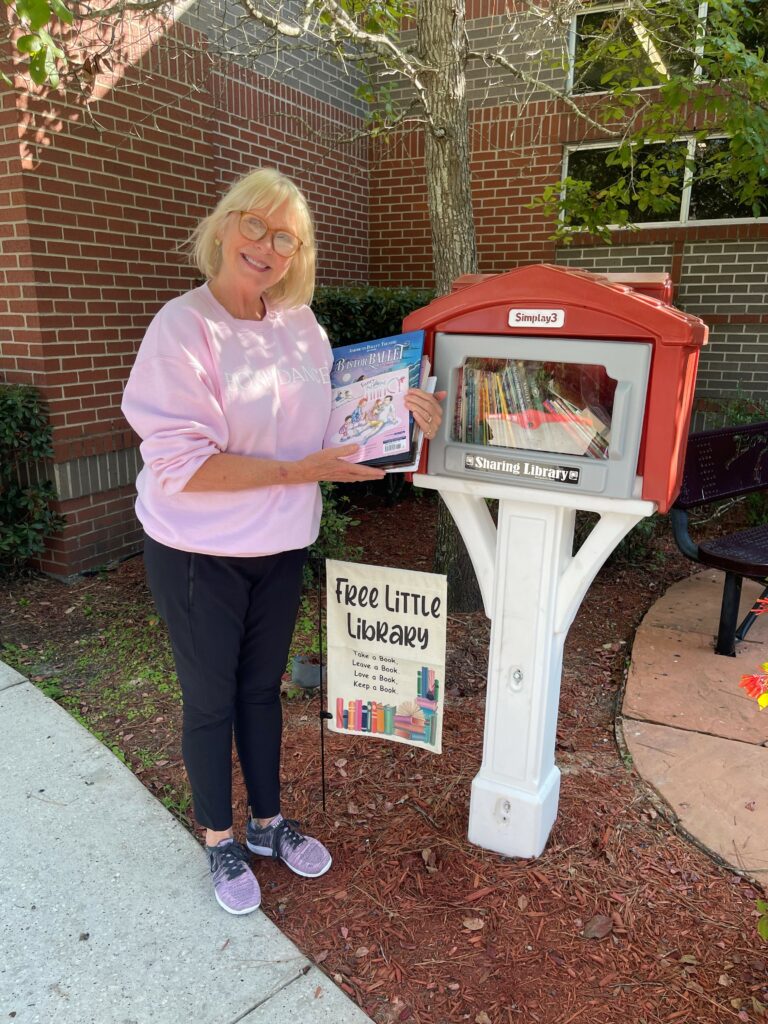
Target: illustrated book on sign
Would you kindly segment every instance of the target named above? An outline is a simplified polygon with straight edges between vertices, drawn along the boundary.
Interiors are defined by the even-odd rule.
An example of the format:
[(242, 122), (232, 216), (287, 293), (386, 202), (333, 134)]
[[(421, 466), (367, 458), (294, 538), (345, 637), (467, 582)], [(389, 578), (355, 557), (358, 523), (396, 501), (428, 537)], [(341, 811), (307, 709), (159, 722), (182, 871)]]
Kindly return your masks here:
[(406, 407), (404, 399), (407, 391), (424, 383), (428, 368), (423, 361), (424, 331), (414, 331), (399, 335), (333, 348), (334, 362), (331, 370), (332, 410), (323, 445), (327, 448), (357, 443), (361, 448), (349, 460), (388, 469), (412, 463), (418, 439), (412, 415)]
[(438, 754), (442, 752), (447, 606), (447, 581), (445, 575), (330, 560), (326, 560), (328, 647), (328, 727), (331, 731), (415, 745)]

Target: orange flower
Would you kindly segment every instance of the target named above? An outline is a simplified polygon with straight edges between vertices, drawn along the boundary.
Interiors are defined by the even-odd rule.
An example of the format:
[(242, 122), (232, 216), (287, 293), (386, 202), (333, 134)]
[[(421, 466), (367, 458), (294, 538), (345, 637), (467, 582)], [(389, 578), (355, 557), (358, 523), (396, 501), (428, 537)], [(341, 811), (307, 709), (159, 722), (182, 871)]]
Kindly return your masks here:
[(759, 701), (762, 696), (768, 692), (768, 674), (763, 673), (752, 675), (743, 675), (739, 684), (740, 688), (744, 689), (748, 696)]

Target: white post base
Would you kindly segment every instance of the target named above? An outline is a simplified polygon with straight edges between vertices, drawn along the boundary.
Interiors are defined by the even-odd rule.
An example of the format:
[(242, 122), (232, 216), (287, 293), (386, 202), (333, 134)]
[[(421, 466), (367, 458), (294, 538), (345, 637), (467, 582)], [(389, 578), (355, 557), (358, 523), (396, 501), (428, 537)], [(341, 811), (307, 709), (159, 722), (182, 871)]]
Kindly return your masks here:
[(535, 792), (530, 792), (484, 777), (482, 770), (472, 782), (468, 835), (469, 841), (481, 847), (510, 857), (529, 858), (541, 856), (557, 814), (560, 780), (560, 770), (553, 765), (549, 773)]
[[(472, 843), (511, 857), (537, 857), (542, 853), (557, 813), (560, 775), (554, 757), (564, 638), (591, 581), (616, 544), (640, 519), (655, 512), (654, 504), (636, 499), (616, 499), (435, 476), (415, 476), (415, 484), (440, 490), (462, 535), (479, 580), (491, 628), (482, 766), (472, 784), (468, 836)], [(576, 507), (596, 511), (601, 519), (574, 555), (572, 551)], [(499, 497), (498, 526), (494, 526), (485, 497)]]

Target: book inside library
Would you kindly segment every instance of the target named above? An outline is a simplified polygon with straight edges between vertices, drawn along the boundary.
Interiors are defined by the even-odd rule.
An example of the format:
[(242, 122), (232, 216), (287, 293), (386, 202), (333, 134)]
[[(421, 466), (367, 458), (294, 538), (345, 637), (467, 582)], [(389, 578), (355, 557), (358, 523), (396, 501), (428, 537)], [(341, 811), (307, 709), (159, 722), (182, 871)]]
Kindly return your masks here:
[(469, 356), (458, 366), (453, 415), (452, 440), (460, 443), (564, 454), (602, 460), (609, 458), (611, 427), (617, 384), (602, 365), (524, 359)]

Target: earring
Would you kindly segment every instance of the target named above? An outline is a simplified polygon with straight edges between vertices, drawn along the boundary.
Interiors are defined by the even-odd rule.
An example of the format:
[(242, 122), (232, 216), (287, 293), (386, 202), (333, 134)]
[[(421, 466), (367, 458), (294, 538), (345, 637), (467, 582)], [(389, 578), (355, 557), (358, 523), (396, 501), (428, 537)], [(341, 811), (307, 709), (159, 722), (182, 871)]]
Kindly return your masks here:
[(222, 243), (221, 239), (217, 238), (216, 237), (214, 245), (215, 244), (218, 248), (219, 247), (223, 244)]

